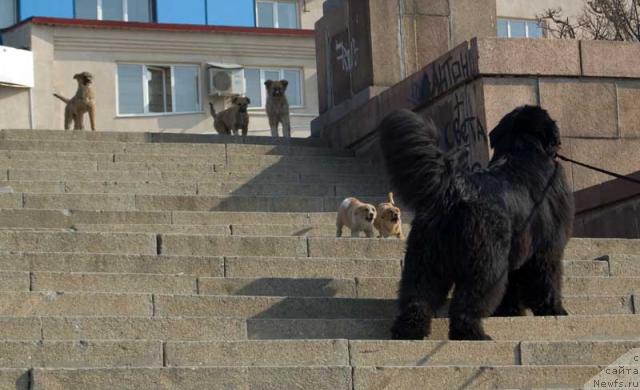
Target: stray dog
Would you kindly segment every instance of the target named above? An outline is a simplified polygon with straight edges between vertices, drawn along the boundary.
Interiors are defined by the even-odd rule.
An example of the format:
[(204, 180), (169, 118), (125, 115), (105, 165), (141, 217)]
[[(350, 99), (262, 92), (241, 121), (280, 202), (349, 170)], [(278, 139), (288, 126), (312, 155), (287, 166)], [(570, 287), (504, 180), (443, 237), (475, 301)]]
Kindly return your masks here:
[(84, 114), (88, 112), (92, 131), (96, 130), (95, 123), (96, 109), (95, 94), (91, 85), (93, 81), (93, 77), (91, 73), (87, 72), (83, 72), (74, 75), (73, 78), (77, 80), (78, 84), (78, 88), (76, 93), (73, 98), (68, 99), (56, 93), (52, 94), (59, 99), (66, 103), (65, 112), (65, 130), (69, 130), (72, 120), (74, 123), (74, 130), (80, 130), (84, 129), (83, 118)]
[(494, 314), (507, 316), (522, 315), (527, 307), (536, 315), (567, 315), (561, 301), (562, 259), (565, 246), (572, 233), (574, 210), (573, 196), (562, 167), (555, 158), (560, 146), (559, 130), (546, 111), (536, 106), (523, 106), (506, 115), (489, 135), (494, 154), (487, 169), (471, 172), (458, 158), (459, 152), (445, 152), (438, 147), (438, 134), (433, 122), (427, 123), (411, 111), (404, 110), (393, 113), (382, 122), (379, 129), (381, 148), (391, 181), (404, 202), (416, 212), (409, 237), (399, 293), (399, 314), (392, 329), (393, 339), (421, 339), (429, 334), (432, 316), (444, 303), (451, 288), (455, 288), (449, 310), (450, 325), (449, 338), (453, 340), (487, 340), (491, 338), (483, 331), (481, 318)]
[(379, 237), (383, 237), (386, 238), (391, 236), (399, 238), (401, 240), (405, 239), (402, 229), (401, 213), (400, 209), (396, 206), (394, 201), (393, 192), (388, 193), (388, 202), (378, 204), (377, 209), (377, 215), (374, 221), (374, 226), (380, 233)]
[(248, 97), (241, 97), (237, 96), (232, 98), (232, 106), (218, 113), (216, 113), (214, 106), (210, 101), (209, 105), (211, 114), (214, 120), (214, 129), (220, 134), (232, 134), (237, 135), (241, 129), (243, 137), (247, 136), (249, 123), (249, 116), (247, 110), (247, 108), (251, 101)]
[(282, 123), (283, 135), (286, 139), (291, 137), (291, 132), (288, 100), (285, 95), (288, 84), (288, 80), (283, 80), (277, 81), (267, 80), (265, 84), (267, 92), (266, 111), (268, 118), (272, 137), (278, 137), (278, 125)]
[(337, 228), (337, 237), (341, 237), (343, 228), (345, 226), (351, 230), (351, 237), (358, 237), (361, 231), (365, 233), (366, 237), (370, 238), (374, 236), (374, 231), (373, 222), (376, 216), (376, 210), (374, 206), (370, 204), (364, 203), (355, 198), (351, 197), (344, 200), (339, 207), (338, 211), (336, 224)]

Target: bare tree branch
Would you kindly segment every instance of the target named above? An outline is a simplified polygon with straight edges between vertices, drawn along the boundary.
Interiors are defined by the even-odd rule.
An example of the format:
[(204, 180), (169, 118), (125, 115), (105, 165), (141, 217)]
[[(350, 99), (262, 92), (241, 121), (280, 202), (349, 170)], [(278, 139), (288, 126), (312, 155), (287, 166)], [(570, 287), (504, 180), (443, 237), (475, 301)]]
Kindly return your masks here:
[(583, 39), (629, 41), (640, 42), (640, 0), (586, 0), (582, 14), (574, 18), (570, 18), (564, 15), (561, 8), (548, 9), (536, 16), (539, 23), (548, 36), (567, 39)]

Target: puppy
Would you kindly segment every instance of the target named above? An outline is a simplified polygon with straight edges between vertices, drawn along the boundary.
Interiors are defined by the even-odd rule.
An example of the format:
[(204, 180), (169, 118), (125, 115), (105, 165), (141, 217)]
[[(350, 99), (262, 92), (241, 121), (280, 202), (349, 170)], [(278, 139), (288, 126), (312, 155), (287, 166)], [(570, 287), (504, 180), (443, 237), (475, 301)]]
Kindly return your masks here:
[(281, 122), (283, 130), (283, 135), (286, 139), (291, 137), (291, 132), (288, 101), (286, 97), (286, 91), (288, 84), (288, 80), (282, 80), (278, 81), (266, 80), (265, 85), (267, 91), (266, 112), (267, 113), (272, 137), (278, 137), (278, 126)]
[(249, 123), (249, 117), (247, 109), (251, 101), (248, 97), (241, 97), (237, 96), (232, 98), (232, 106), (218, 113), (216, 113), (214, 106), (210, 101), (209, 105), (211, 114), (214, 120), (214, 129), (220, 134), (232, 134), (237, 135), (240, 130), (242, 131), (242, 137), (247, 136)]
[(336, 223), (337, 227), (337, 237), (341, 237), (343, 228), (345, 226), (351, 230), (351, 237), (359, 237), (359, 232), (364, 232), (366, 237), (370, 238), (374, 236), (373, 223), (377, 213), (375, 207), (370, 204), (364, 203), (355, 198), (351, 197), (344, 200), (339, 207), (337, 215), (337, 219)]
[(429, 334), (432, 317), (445, 302), (452, 286), (454, 290), (449, 309), (449, 338), (453, 340), (487, 340), (491, 338), (483, 331), (481, 318), (493, 315), (509, 316), (522, 315), (528, 308), (537, 316), (568, 315), (562, 303), (562, 260), (565, 247), (572, 233), (574, 210), (573, 195), (562, 166), (556, 159), (561, 139), (556, 123), (542, 107), (523, 106), (506, 115), (489, 135), (494, 154), (487, 168), (473, 171), (460, 159), (457, 151), (446, 152), (439, 147), (437, 130), (432, 122), (426, 122), (413, 112), (404, 110), (393, 113), (381, 122), (379, 131), (382, 154), (393, 185), (404, 202), (415, 211), (406, 251), (399, 292), (399, 313), (391, 332), (394, 339), (421, 339)]
[(378, 204), (377, 209), (377, 215), (374, 221), (374, 226), (380, 233), (379, 237), (396, 237), (403, 241), (405, 238), (402, 230), (401, 211), (394, 203), (393, 191), (388, 194), (388, 202)]
[(95, 94), (92, 87), (93, 77), (91, 73), (87, 72), (83, 72), (74, 75), (73, 78), (77, 80), (78, 88), (74, 97), (68, 99), (58, 94), (54, 93), (55, 97), (61, 100), (66, 104), (65, 111), (65, 130), (69, 130), (72, 120), (74, 123), (74, 130), (80, 130), (84, 129), (83, 121), (83, 117), (85, 113), (89, 114), (91, 129), (95, 132), (95, 123), (96, 109)]

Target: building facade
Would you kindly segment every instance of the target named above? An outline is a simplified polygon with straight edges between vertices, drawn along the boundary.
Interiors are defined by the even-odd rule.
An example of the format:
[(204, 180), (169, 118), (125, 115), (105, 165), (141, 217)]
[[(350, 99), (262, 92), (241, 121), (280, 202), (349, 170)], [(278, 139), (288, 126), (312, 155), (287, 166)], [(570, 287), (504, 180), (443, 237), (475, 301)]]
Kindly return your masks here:
[[(59, 128), (63, 126), (64, 104), (50, 96), (54, 92), (67, 96), (75, 94), (76, 84), (72, 77), (75, 73), (87, 71), (93, 74), (98, 106), (97, 128), (129, 131), (160, 131), (213, 132), (208, 102), (213, 102), (218, 111), (229, 105), (230, 95), (245, 94), (251, 98), (250, 115), (250, 133), (255, 135), (270, 134), (264, 106), (266, 101), (264, 82), (268, 79), (287, 79), (293, 133), (297, 136), (308, 136), (309, 123), (317, 114), (316, 60), (312, 27), (321, 12), (321, 2), (258, 0), (223, 1), (219, 0), (74, 0), (39, 1), (35, 0), (1, 0), (4, 28), (2, 35), (4, 45), (33, 51), (35, 85), (32, 89), (0, 87), (0, 127), (29, 128)], [(217, 87), (221, 76), (231, 75), (234, 81), (239, 68), (244, 87), (222, 91)]]
[[(0, 128), (62, 128), (64, 104), (53, 98), (53, 92), (72, 97), (76, 90), (75, 73), (86, 71), (93, 73), (98, 107), (97, 128), (107, 130), (148, 131), (214, 132), (207, 103), (212, 102), (219, 111), (229, 105), (229, 95), (240, 93), (252, 98), (250, 134), (267, 136), (270, 132), (264, 107), (266, 98), (263, 84), (266, 79), (287, 79), (294, 136), (309, 136), (310, 121), (318, 116), (319, 107), (316, 44), (313, 28), (326, 6), (336, 1), (309, 0), (0, 0), (0, 35), (3, 45), (31, 51), (33, 55), (34, 86), (29, 88), (2, 85), (2, 69), (0, 65)], [(560, 5), (569, 12), (577, 12), (584, 0), (548, 0), (532, 2), (525, 0), (499, 0), (486, 11), (494, 16), (476, 21), (487, 22), (483, 34), (511, 37), (544, 37), (533, 20), (543, 9)], [(218, 89), (219, 73), (228, 73), (230, 81), (240, 78), (244, 87), (223, 92)], [(457, 31), (466, 37), (465, 28), (477, 30), (476, 25), (457, 23), (449, 17), (448, 36)], [(435, 22), (426, 32), (439, 28), (442, 18), (429, 18)], [(0, 63), (11, 60), (0, 52)], [(438, 51), (438, 44), (432, 43), (431, 51)], [(404, 0), (396, 6), (410, 4)]]

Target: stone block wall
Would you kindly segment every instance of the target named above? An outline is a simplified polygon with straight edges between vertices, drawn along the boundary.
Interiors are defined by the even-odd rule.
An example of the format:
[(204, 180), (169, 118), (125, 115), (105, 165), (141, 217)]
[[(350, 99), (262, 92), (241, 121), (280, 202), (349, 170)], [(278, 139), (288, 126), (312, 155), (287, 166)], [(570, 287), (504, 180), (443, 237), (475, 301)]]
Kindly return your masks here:
[[(548, 110), (560, 127), (563, 144), (563, 153), (576, 159), (624, 174), (629, 174), (640, 170), (640, 95), (640, 44), (575, 41), (484, 38), (465, 42), (399, 83), (370, 98), (367, 103), (322, 128), (320, 135), (336, 147), (348, 147), (373, 160), (377, 158), (376, 125), (390, 112), (399, 108), (411, 109), (433, 119), (442, 132), (440, 142), (446, 150), (464, 145), (472, 147), (474, 164), (486, 164), (490, 152), (486, 136), (503, 116), (516, 107), (525, 104), (539, 104)], [(610, 180), (608, 176), (565, 163), (573, 189), (577, 191)]]
[(320, 116), (312, 123), (312, 133), (317, 136), (322, 128), (348, 112), (362, 106), (369, 99), (406, 78), (457, 45), (475, 36), (495, 36), (496, 7), (495, 0), (333, 0), (325, 3), (323, 18), (316, 23), (316, 39), (319, 105)]

